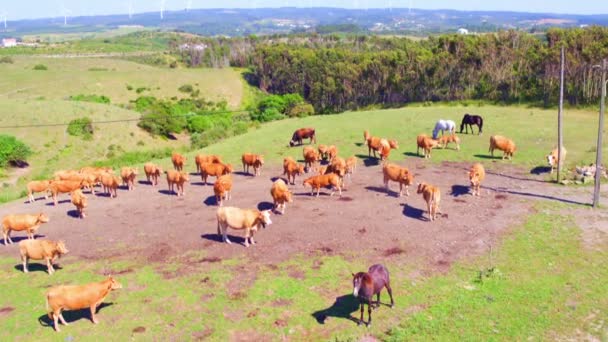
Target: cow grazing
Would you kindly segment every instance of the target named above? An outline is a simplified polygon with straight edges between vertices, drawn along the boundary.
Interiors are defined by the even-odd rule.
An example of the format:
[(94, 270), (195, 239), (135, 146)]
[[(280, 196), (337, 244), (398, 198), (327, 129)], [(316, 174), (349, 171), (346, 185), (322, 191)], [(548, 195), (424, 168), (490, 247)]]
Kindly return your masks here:
[(137, 178), (138, 172), (137, 168), (125, 167), (124, 166), (121, 170), (121, 176), (123, 183), (123, 185), (126, 185), (128, 190), (130, 191), (134, 189), (135, 187), (135, 183)]
[(445, 135), (441, 137), (438, 139), (439, 143), (442, 149), (445, 149), (449, 143), (455, 143), (456, 147), (456, 150), (460, 151), (460, 138), (454, 134), (450, 134), (452, 135)]
[(293, 158), (289, 157), (288, 157), (284, 159), (283, 164), (283, 175), (287, 175), (288, 182), (291, 184), (295, 184), (295, 179), (296, 175), (302, 175), (304, 172), (304, 166), (300, 164), (296, 163), (296, 162)]
[(305, 163), (305, 171), (307, 172), (311, 169), (315, 167), (318, 161), (320, 161), (320, 156), (319, 152), (315, 149), (309, 146), (305, 146), (303, 150), (303, 155)]
[(422, 195), (427, 204), (427, 208), (429, 215), (429, 220), (433, 221), (436, 219), (439, 212), (440, 197), (441, 197), (439, 188), (428, 184), (423, 182), (418, 184), (417, 193)]
[(419, 149), (422, 148), (424, 153), (424, 158), (430, 158), (431, 156), (431, 151), (432, 149), (437, 147), (439, 143), (439, 141), (431, 138), (423, 134), (422, 134), (417, 137), (417, 155), (419, 155)]
[(263, 166), (264, 162), (263, 155), (259, 155), (250, 153), (246, 153), (242, 155), (243, 172), (249, 173), (249, 167), (253, 167), (254, 172), (254, 176), (261, 175), (261, 167)]
[(234, 207), (220, 207), (216, 211), (218, 235), (221, 235), (224, 242), (231, 244), (231, 242), (227, 236), (228, 227), (237, 230), (245, 230), (245, 247), (249, 247), (249, 243), (255, 244), (253, 237), (254, 233), (259, 230), (260, 227), (265, 228), (272, 223), (270, 217), (271, 213), (270, 210), (266, 210), (262, 211), (254, 209), (242, 209)]
[(301, 145), (303, 144), (302, 140), (305, 139), (310, 138), (310, 144), (315, 143), (316, 143), (315, 129), (313, 128), (300, 128), (293, 133), (291, 140), (289, 144), (292, 147), (296, 145), (296, 144)]
[(159, 180), (160, 176), (163, 172), (162, 168), (152, 163), (146, 163), (144, 166), (144, 171), (146, 175), (147, 181), (154, 186), (158, 185)]
[(293, 197), (291, 192), (285, 183), (282, 179), (277, 179), (272, 185), (270, 192), (273, 199), (273, 210), (280, 210), (281, 214), (284, 214), (286, 209), (286, 203), (290, 203), (293, 201), (292, 197)]
[(10, 237), (11, 231), (26, 231), (28, 239), (34, 239), (34, 235), (39, 227), (44, 223), (49, 222), (49, 217), (43, 213), (37, 214), (18, 214), (3, 216), (2, 224), (4, 239), (4, 244), (12, 244), (13, 242)]
[(85, 212), (84, 211), (87, 206), (87, 199), (80, 189), (77, 189), (71, 193), (71, 203), (74, 204), (77, 209), (80, 218), (85, 218), (86, 216)]
[(413, 184), (413, 176), (408, 169), (395, 164), (389, 163), (385, 163), (383, 166), (383, 179), (384, 185), (388, 193), (389, 190), (389, 181), (393, 181), (399, 183), (399, 197), (401, 197), (403, 192), (404, 186), (406, 191), (406, 196), (409, 196), (409, 192), (408, 187)]
[(53, 197), (54, 205), (58, 205), (57, 195), (63, 193), (70, 193), (75, 190), (81, 189), (83, 185), (83, 181), (54, 181), (50, 183), (49, 188)]
[(212, 163), (222, 164), (222, 161), (220, 157), (216, 155), (209, 155), (197, 154), (195, 157), (195, 164), (197, 168), (197, 172), (200, 172), (202, 163), (203, 164), (210, 163)]
[[(554, 148), (551, 152), (551, 153), (546, 156), (547, 160), (548, 163), (551, 169), (550, 173), (553, 174), (554, 169), (558, 169), (558, 161), (559, 153), (558, 148)], [(565, 147), (562, 146), (561, 151), (561, 159), (559, 165), (562, 167), (566, 158), (567, 151), (566, 151)]]
[(61, 313), (64, 310), (76, 310), (90, 308), (91, 321), (95, 324), (99, 323), (95, 315), (97, 308), (111, 291), (122, 288), (122, 285), (110, 276), (106, 279), (100, 282), (96, 282), (83, 285), (61, 285), (53, 287), (46, 292), (46, 304), (48, 317), (54, 321), (54, 328), (58, 333), (60, 330), (58, 320), (65, 325), (68, 325)]
[(50, 276), (55, 270), (53, 266), (56, 258), (61, 256), (69, 252), (65, 246), (64, 241), (38, 240), (23, 240), (19, 242), (19, 247), (23, 268), (23, 272), (28, 273), (28, 265), (29, 259), (38, 260), (45, 260), (47, 265), (47, 271)]
[(213, 176), (217, 177), (228, 174), (234, 172), (231, 164), (206, 163), (201, 165), (201, 178), (205, 185), (207, 184), (207, 179), (209, 176)]
[(335, 192), (336, 188), (339, 192), (340, 198), (342, 194), (341, 182), (340, 178), (337, 174), (333, 173), (328, 174), (320, 175), (310, 177), (303, 182), (304, 186), (308, 185), (311, 186), (311, 196), (313, 196), (315, 189), (317, 192), (316, 197), (318, 197), (320, 192), (320, 187), (332, 186), (332, 191), (330, 194), (332, 197)]
[(45, 199), (48, 199), (48, 194), (50, 186), (51, 181), (47, 180), (43, 180), (39, 181), (32, 181), (28, 182), (26, 186), (29, 204), (35, 201), (34, 195), (33, 194), (37, 192), (44, 192)]
[(182, 155), (176, 152), (173, 152), (172, 155), (171, 160), (175, 170), (180, 171), (182, 171), (183, 167), (184, 166), (186, 162), (186, 158)]
[(513, 155), (516, 150), (515, 143), (511, 140), (502, 136), (496, 135), (490, 137), (490, 144), (489, 151), (493, 158), (494, 154), (494, 150), (497, 149), (503, 151), (503, 155), (502, 159), (512, 159)]
[[(167, 170), (169, 171), (165, 171), (167, 178), (168, 187), (169, 191), (177, 194), (177, 196), (185, 196), (184, 183), (189, 182), (189, 177), (187, 173), (179, 171), (171, 170)], [(175, 192), (175, 186), (178, 189)]]
[(114, 198), (117, 197), (117, 191), (120, 181), (119, 177), (115, 175), (108, 173), (107, 173), (102, 176), (101, 180), (103, 191), (104, 193), (109, 194), (110, 198)]
[(485, 170), (482, 164), (478, 163), (475, 163), (471, 168), (469, 172), (468, 171), (468, 176), (470, 181), (471, 187), (473, 191), (473, 195), (480, 196), (480, 186), (485, 177)]
[(214, 192), (216, 199), (217, 205), (222, 206), (223, 204), (223, 199), (228, 200), (232, 197), (230, 196), (233, 182), (232, 181), (232, 176), (229, 174), (218, 177), (214, 185)]
[[(353, 273), (353, 296), (359, 299), (360, 305), (360, 318), (358, 325), (364, 322), (364, 307), (366, 303), (368, 306), (368, 321), (365, 326), (371, 325), (372, 319), (371, 317), (372, 307), (376, 308), (380, 307), (380, 293), (385, 286), (391, 299), (390, 307), (394, 307), (394, 303), (388, 270), (381, 264), (371, 265), (367, 272), (360, 272), (356, 274)], [(377, 300), (374, 306), (373, 299), (374, 294), (377, 296)]]

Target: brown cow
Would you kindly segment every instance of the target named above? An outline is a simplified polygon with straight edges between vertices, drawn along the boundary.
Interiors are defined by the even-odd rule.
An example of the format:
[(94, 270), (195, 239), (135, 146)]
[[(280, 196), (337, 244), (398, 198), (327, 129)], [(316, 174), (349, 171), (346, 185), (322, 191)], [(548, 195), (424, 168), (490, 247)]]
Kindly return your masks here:
[(94, 324), (98, 323), (95, 314), (97, 308), (111, 291), (122, 288), (122, 285), (110, 276), (106, 280), (99, 282), (91, 283), (83, 285), (61, 285), (53, 287), (46, 292), (46, 304), (48, 317), (54, 321), (54, 328), (58, 333), (60, 329), (57, 321), (60, 320), (64, 325), (68, 325), (61, 313), (64, 310), (76, 310), (89, 308), (91, 320)]
[(201, 165), (201, 178), (205, 185), (207, 184), (207, 178), (210, 176), (220, 177), (219, 176), (228, 174), (234, 172), (231, 164), (206, 163)]
[(377, 158), (376, 152), (380, 151), (381, 147), (380, 143), (381, 139), (382, 138), (370, 136), (367, 140), (368, 150), (368, 157), (371, 157), (372, 150), (375, 158), (376, 156)]
[(303, 148), (303, 155), (305, 163), (305, 171), (307, 172), (311, 169), (315, 167), (318, 161), (320, 160), (320, 156), (319, 152), (312, 147), (308, 146), (307, 146)]
[(253, 237), (254, 233), (261, 227), (265, 229), (267, 225), (273, 224), (270, 218), (271, 213), (270, 210), (266, 210), (262, 211), (254, 209), (242, 209), (234, 207), (221, 207), (216, 210), (218, 236), (221, 235), (224, 242), (231, 244), (231, 241), (228, 239), (227, 234), (228, 228), (239, 230), (245, 229), (245, 247), (249, 247), (249, 242), (255, 244)]
[(159, 179), (160, 176), (163, 172), (162, 168), (152, 163), (146, 163), (144, 166), (144, 171), (146, 175), (147, 181), (154, 186), (158, 185)]
[(250, 153), (246, 153), (242, 155), (243, 172), (249, 173), (249, 166), (253, 167), (254, 172), (254, 176), (261, 175), (261, 167), (263, 166), (264, 162), (263, 155), (259, 155)]
[(59, 170), (61, 171), (56, 171), (54, 174), (54, 179), (57, 180), (72, 180), (74, 176), (75, 177), (81, 174), (79, 173), (81, 172), (74, 170)]
[(4, 244), (12, 244), (13, 242), (10, 237), (11, 231), (26, 231), (28, 239), (34, 239), (34, 235), (37, 230), (41, 225), (41, 224), (49, 222), (49, 217), (43, 213), (37, 214), (22, 214), (8, 215), (3, 218), (2, 223), (3, 232), (4, 238)]
[(126, 185), (128, 190), (130, 191), (134, 189), (135, 187), (135, 183), (137, 178), (138, 172), (137, 168), (125, 167), (124, 166), (121, 170), (121, 176), (123, 184), (124, 185)]
[(503, 151), (503, 155), (502, 159), (504, 160), (506, 158), (510, 160), (513, 156), (514, 152), (516, 151), (516, 147), (513, 141), (507, 138), (498, 135), (490, 136), (490, 144), (489, 151), (493, 158), (494, 154), (494, 150), (497, 149)]
[(342, 189), (346, 189), (346, 184), (345, 186), (344, 178), (347, 172), (347, 169), (346, 162), (343, 158), (339, 157), (335, 157), (331, 162), (326, 168), (324, 173), (322, 174), (326, 174), (333, 173), (339, 176), (342, 188)]
[(222, 206), (223, 204), (223, 199), (229, 200), (231, 197), (231, 191), (233, 182), (232, 181), (232, 176), (229, 174), (228, 174), (218, 177), (214, 185), (214, 192), (216, 199), (217, 205)]
[(80, 189), (77, 189), (71, 193), (71, 203), (75, 205), (79, 213), (79, 217), (81, 218), (85, 218), (86, 216), (84, 210), (87, 206), (87, 199)]
[(389, 190), (389, 181), (393, 181), (399, 183), (400, 188), (398, 197), (402, 197), (403, 187), (405, 187), (406, 192), (406, 196), (409, 196), (409, 192), (408, 187), (413, 184), (413, 176), (408, 169), (395, 164), (389, 163), (385, 163), (383, 166), (383, 180), (387, 193)]
[(304, 172), (304, 166), (300, 164), (297, 164), (295, 160), (294, 159), (290, 157), (286, 157), (283, 162), (283, 175), (287, 175), (288, 182), (291, 184), (295, 184), (295, 179), (296, 175), (302, 175)]
[(23, 240), (19, 242), (19, 247), (24, 273), (28, 273), (29, 271), (27, 267), (29, 259), (40, 260), (45, 260), (47, 265), (47, 273), (52, 274), (55, 270), (53, 266), (56, 258), (61, 256), (69, 252), (65, 246), (64, 241), (38, 240)]
[(357, 160), (356, 156), (352, 156), (346, 159), (346, 173), (349, 177), (349, 179), (356, 169), (357, 165)]
[(433, 221), (437, 218), (437, 214), (439, 213), (440, 196), (440, 192), (439, 188), (428, 184), (423, 182), (418, 184), (417, 193), (422, 195), (427, 204), (427, 208), (429, 215), (429, 220)]
[(313, 128), (300, 128), (293, 133), (292, 138), (289, 144), (292, 147), (296, 145), (296, 141), (299, 145), (303, 144), (302, 140), (308, 138), (310, 138), (310, 144), (315, 143), (316, 143), (315, 129)]
[(69, 193), (77, 189), (81, 189), (83, 185), (83, 181), (54, 181), (50, 183), (49, 188), (52, 194), (54, 205), (57, 205), (58, 201), (57, 200), (57, 195), (61, 193)]
[(471, 168), (468, 174), (472, 189), (473, 189), (473, 195), (476, 196), (474, 195), (480, 196), (480, 185), (483, 180), (484, 180), (485, 176), (485, 170), (482, 164), (478, 163), (475, 163)]
[[(554, 169), (557, 169), (558, 165), (558, 161), (559, 153), (558, 148), (554, 148), (548, 156), (547, 154), (547, 162), (548, 162), (551, 169), (550, 173), (553, 174)], [(566, 151), (565, 147), (562, 146), (561, 151), (561, 157), (560, 166), (563, 166), (564, 162), (566, 158), (567, 151)]]
[(222, 161), (220, 157), (216, 155), (209, 155), (197, 154), (195, 157), (195, 163), (197, 168), (197, 172), (200, 172), (201, 168), (201, 165), (207, 163), (213, 163), (222, 164)]
[(176, 152), (173, 152), (171, 159), (174, 167), (176, 171), (182, 171), (183, 167), (184, 166), (186, 162), (186, 158), (182, 155)]
[(424, 134), (422, 134), (417, 137), (417, 155), (419, 155), (419, 149), (423, 147), (424, 157), (425, 158), (430, 158), (431, 156), (431, 151), (432, 149), (437, 147), (439, 143), (439, 141), (431, 138)]
[(281, 214), (284, 214), (286, 209), (286, 202), (292, 203), (292, 194), (285, 183), (282, 179), (277, 179), (273, 184), (270, 191), (271, 195), (273, 199), (273, 210), (280, 210)]
[(98, 177), (94, 174), (88, 173), (82, 173), (75, 171), (60, 171), (56, 173), (55, 180), (79, 182), (81, 182), (82, 186), (88, 189), (94, 195), (94, 187), (98, 181)]
[(371, 136), (368, 130), (364, 130), (363, 137), (364, 135), (364, 143), (368, 143), (367, 142), (370, 138)]
[(338, 148), (334, 145), (330, 145), (327, 150), (327, 155), (329, 160), (332, 161), (337, 157), (338, 153)]
[(328, 146), (323, 144), (320, 144), (318, 147), (318, 151), (321, 159), (326, 160), (327, 160), (328, 156)]
[(112, 198), (117, 197), (117, 191), (120, 181), (118, 177), (114, 175), (109, 173), (106, 173), (102, 175), (101, 181), (104, 193), (109, 194), (111, 199)]
[(95, 174), (96, 173), (105, 172), (114, 173), (114, 170), (110, 167), (84, 167), (79, 170), (80, 173), (91, 173)]
[(45, 180), (43, 180), (39, 181), (31, 181), (26, 184), (28, 199), (29, 203), (31, 203), (35, 201), (33, 194), (37, 192), (44, 192), (45, 199), (48, 199), (48, 195), (50, 184), (53, 181)]
[(304, 186), (308, 185), (311, 186), (311, 196), (315, 195), (314, 194), (314, 190), (318, 191), (317, 192), (316, 197), (318, 197), (320, 192), (320, 187), (332, 186), (332, 191), (330, 194), (331, 197), (335, 193), (334, 188), (338, 189), (341, 198), (342, 193), (340, 177), (332, 172), (328, 174), (320, 175), (310, 177), (303, 182)]
[[(173, 170), (169, 170), (164, 172), (167, 174), (167, 180), (169, 191), (173, 192), (177, 194), (177, 196), (185, 196), (184, 183), (189, 182), (189, 177), (187, 173)], [(177, 191), (175, 191), (175, 186), (177, 187)]]
[(456, 145), (456, 150), (460, 151), (460, 138), (454, 134), (450, 134), (452, 135), (445, 135), (439, 138), (438, 142), (442, 149), (445, 149), (449, 143), (455, 143)]

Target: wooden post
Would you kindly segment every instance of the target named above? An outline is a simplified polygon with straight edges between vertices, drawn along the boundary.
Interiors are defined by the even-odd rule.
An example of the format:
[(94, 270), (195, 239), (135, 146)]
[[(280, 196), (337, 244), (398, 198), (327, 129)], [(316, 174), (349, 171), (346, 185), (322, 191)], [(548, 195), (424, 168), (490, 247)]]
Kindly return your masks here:
[(600, 190), (601, 169), (602, 161), (602, 143), (604, 124), (605, 101), (606, 93), (606, 83), (607, 61), (605, 58), (602, 62), (602, 79), (600, 111), (599, 116), (598, 136), (597, 141), (596, 164), (593, 205), (594, 209), (599, 207)]
[(561, 60), (560, 83), (560, 94), (558, 116), (558, 147), (557, 170), (557, 183), (560, 183), (561, 179), (562, 157), (563, 135), (563, 128), (562, 124), (563, 120), (563, 108), (564, 86), (564, 80), (565, 58), (565, 49), (562, 45), (561, 52)]

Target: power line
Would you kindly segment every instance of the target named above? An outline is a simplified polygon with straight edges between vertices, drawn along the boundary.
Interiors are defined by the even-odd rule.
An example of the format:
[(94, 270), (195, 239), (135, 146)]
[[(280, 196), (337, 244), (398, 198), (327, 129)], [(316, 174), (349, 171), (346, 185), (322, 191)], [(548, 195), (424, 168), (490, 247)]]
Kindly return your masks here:
[[(156, 116), (158, 117), (149, 116), (144, 118), (145, 117), (112, 120), (94, 121), (90, 124), (106, 124), (113, 123), (130, 122), (143, 120), (148, 121), (153, 121), (159, 119), (163, 119), (167, 118), (163, 116), (164, 117)], [(7, 129), (30, 128), (55, 127), (62, 126), (69, 126), (69, 123), (49, 123), (45, 124), (38, 124), (22, 125), (4, 126), (0, 126), (0, 129)], [(211, 114), (228, 114), (247, 113), (250, 111), (244, 110), (238, 111), (225, 111), (198, 113), (192, 113), (177, 115), (171, 115), (172, 118), (176, 117), (180, 117), (201, 116)]]

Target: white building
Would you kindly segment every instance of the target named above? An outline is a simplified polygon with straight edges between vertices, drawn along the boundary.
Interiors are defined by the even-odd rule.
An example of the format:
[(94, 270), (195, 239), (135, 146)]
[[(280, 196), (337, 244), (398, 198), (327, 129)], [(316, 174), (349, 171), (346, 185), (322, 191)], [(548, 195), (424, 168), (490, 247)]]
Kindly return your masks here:
[(459, 34), (463, 35), (467, 35), (469, 34), (469, 30), (464, 28), (459, 28), (457, 32)]
[(17, 42), (15, 38), (4, 38), (3, 37), (1, 46), (4, 47), (12, 47), (17, 46)]

